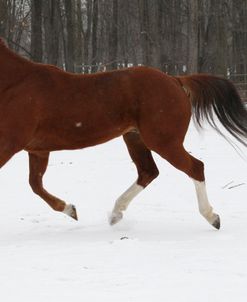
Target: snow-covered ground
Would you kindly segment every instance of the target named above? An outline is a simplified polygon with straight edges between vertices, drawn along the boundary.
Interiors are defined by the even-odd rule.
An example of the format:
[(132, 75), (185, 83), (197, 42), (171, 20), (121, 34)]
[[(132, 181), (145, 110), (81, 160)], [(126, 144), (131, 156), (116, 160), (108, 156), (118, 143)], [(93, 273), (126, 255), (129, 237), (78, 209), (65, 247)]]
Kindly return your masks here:
[(121, 222), (112, 228), (108, 224), (107, 215), (111, 210), (117, 197), (133, 183), (136, 177), (135, 169), (120, 138), (103, 145), (79, 151), (52, 153), (44, 184), (50, 192), (76, 205), (79, 218), (77, 222), (62, 214), (53, 212), (45, 203), (31, 191), (28, 182), (28, 158), (25, 152), (18, 153), (1, 171), (0, 176), (1, 200), (0, 239), (0, 300), (6, 302), (56, 302), (72, 301), (143, 302), (209, 302), (245, 302), (247, 298), (247, 162), (241, 158), (227, 142), (210, 129), (200, 134), (191, 126), (186, 139), (186, 148), (205, 163), (209, 198), (216, 211), (221, 217), (222, 227), (220, 231), (215, 230), (199, 215), (193, 184), (187, 176), (176, 170), (159, 157), (155, 156), (161, 175), (133, 201)]

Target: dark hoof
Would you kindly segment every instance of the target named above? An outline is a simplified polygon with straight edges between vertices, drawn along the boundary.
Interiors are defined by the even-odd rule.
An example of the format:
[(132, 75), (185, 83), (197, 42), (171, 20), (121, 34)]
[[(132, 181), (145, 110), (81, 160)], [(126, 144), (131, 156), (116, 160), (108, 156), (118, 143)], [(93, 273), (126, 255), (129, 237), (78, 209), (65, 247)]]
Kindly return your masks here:
[(78, 221), (78, 218), (76, 209), (74, 205), (72, 205), (72, 209), (71, 214), (70, 216), (77, 221)]
[(65, 207), (65, 210), (64, 208), (63, 213), (67, 215), (76, 220), (78, 220), (77, 214), (75, 206), (71, 204), (67, 204)]
[(217, 229), (219, 230), (220, 228), (220, 218), (217, 214), (217, 217), (213, 224), (211, 225), (213, 226)]

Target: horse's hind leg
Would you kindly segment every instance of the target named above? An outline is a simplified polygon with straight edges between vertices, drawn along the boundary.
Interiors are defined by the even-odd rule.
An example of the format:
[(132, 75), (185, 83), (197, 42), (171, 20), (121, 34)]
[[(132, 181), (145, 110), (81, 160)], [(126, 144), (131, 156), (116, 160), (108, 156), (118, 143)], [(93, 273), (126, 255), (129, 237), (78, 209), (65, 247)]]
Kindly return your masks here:
[(29, 170), (30, 168), (29, 181), (30, 185), (33, 191), (38, 195), (45, 201), (46, 201), (49, 206), (56, 211), (62, 212), (68, 215), (77, 221), (77, 216), (75, 207), (71, 204), (67, 204), (63, 201), (47, 192), (43, 187), (43, 181), (42, 183), (43, 176), (47, 168), (49, 156), (49, 153), (42, 152), (32, 153), (29, 152)]
[(124, 140), (126, 144), (130, 155), (137, 169), (138, 175), (137, 181), (119, 197), (116, 202), (110, 218), (110, 224), (114, 224), (121, 220), (123, 215), (122, 212), (126, 210), (128, 206), (135, 196), (139, 193), (154, 179), (158, 176), (159, 172), (154, 161), (150, 150), (145, 146), (137, 132), (129, 132), (123, 136)]
[(195, 185), (198, 202), (199, 210), (202, 216), (213, 226), (218, 229), (220, 228), (220, 219), (218, 215), (213, 212), (213, 209), (208, 200), (205, 183), (204, 170), (204, 164), (200, 161), (189, 154), (184, 148), (181, 144), (171, 144), (161, 149), (162, 148), (158, 148), (157, 152), (164, 158), (170, 162), (173, 166), (180, 170), (184, 172), (190, 177), (191, 177)]

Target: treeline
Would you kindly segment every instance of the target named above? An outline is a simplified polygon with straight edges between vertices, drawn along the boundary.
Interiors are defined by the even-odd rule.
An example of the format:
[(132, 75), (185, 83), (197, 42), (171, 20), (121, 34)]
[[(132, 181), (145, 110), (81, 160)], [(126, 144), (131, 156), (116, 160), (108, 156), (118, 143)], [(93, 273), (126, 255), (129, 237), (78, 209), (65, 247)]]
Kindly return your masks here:
[(4, 0), (0, 0), (0, 36), (4, 37), (11, 48), (36, 61), (54, 64), (73, 72), (93, 72), (141, 64), (157, 67), (166, 72), (173, 74), (200, 72), (207, 72), (224, 75), (235, 74), (247, 74), (247, 0)]

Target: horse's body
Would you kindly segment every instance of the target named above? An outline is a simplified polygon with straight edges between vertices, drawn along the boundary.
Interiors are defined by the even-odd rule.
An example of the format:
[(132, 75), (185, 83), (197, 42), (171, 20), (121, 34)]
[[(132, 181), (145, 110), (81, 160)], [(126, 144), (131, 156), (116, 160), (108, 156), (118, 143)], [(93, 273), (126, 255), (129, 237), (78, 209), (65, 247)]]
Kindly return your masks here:
[[(162, 122), (164, 114), (169, 111), (171, 119), (175, 119), (181, 122), (175, 127), (180, 127), (185, 130), (180, 134), (183, 139), (190, 117), (190, 105), (187, 97), (186, 101), (180, 100), (175, 107), (171, 92), (168, 100), (165, 104), (162, 95), (165, 91), (169, 96), (169, 86), (180, 91), (177, 93), (184, 97), (184, 92), (177, 81), (171, 77), (164, 75), (159, 71), (142, 67), (91, 75), (80, 75), (66, 73), (52, 66), (30, 63), (31, 67), (28, 74), (22, 82), (12, 85), (7, 90), (1, 97), (9, 104), (8, 109), (10, 114), (17, 113), (21, 121), (19, 127), (28, 134), (23, 141), (21, 149), (25, 148), (28, 151), (48, 151), (83, 148), (105, 142), (130, 131), (144, 127), (148, 120), (150, 130), (155, 130)], [(167, 123), (165, 131), (166, 135), (173, 136), (173, 124)], [(18, 94), (19, 103), (9, 101)], [(183, 107), (182, 112), (178, 111), (176, 106)], [(156, 100), (156, 106), (152, 106), (155, 96)], [(6, 115), (6, 106), (1, 112)], [(160, 108), (157, 115), (156, 107)], [(153, 125), (149, 124), (152, 120), (153, 115)], [(156, 98), (158, 92), (161, 96)], [(12, 121), (16, 123), (17, 117)], [(25, 115), (25, 123), (22, 122)]]
[(184, 172), (194, 180), (197, 192), (200, 211), (205, 218), (216, 228), (220, 227), (219, 216), (213, 213), (210, 205), (207, 199), (204, 181), (203, 163), (190, 155), (183, 147), (183, 142), (189, 123), (191, 115), (191, 107), (195, 108), (195, 113), (198, 123), (203, 115), (213, 123), (212, 110), (216, 113), (224, 127), (245, 145), (247, 133), (247, 112), (236, 91), (232, 84), (226, 80), (213, 76), (199, 75), (177, 78), (166, 75), (159, 71), (151, 68), (141, 67), (90, 75), (78, 75), (65, 72), (53, 66), (30, 62), (11, 52), (0, 39), (0, 168), (17, 152), (24, 149), (29, 153), (30, 171), (30, 184), (34, 192), (41, 196), (54, 210), (61, 211), (76, 219), (76, 211), (74, 206), (70, 205), (50, 194), (43, 188), (42, 179), (48, 164), (49, 152), (56, 150), (73, 149), (78, 149), (96, 145), (122, 135), (138, 171), (138, 179), (116, 202), (110, 221), (113, 225), (122, 218), (122, 211), (126, 209), (130, 201), (158, 175), (158, 170), (152, 157), (151, 150), (156, 152), (171, 163), (175, 167)]

